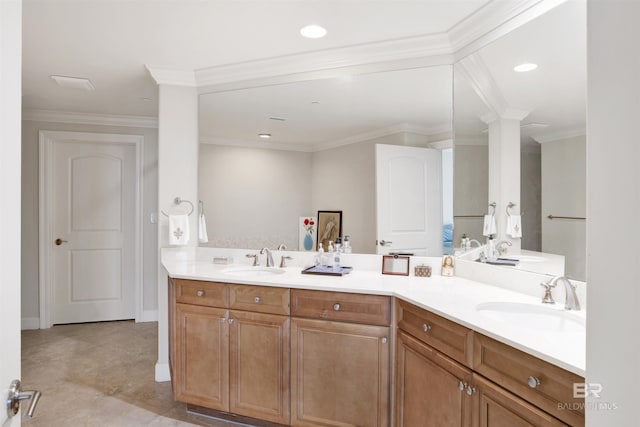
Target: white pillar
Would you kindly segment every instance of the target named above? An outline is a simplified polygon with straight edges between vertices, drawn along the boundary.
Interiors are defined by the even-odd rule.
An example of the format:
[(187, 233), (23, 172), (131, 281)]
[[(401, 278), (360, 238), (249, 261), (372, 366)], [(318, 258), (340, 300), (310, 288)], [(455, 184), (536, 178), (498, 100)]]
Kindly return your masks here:
[[(167, 212), (172, 209), (174, 198), (179, 197), (194, 204), (194, 210), (190, 218), (190, 240), (187, 247), (197, 247), (198, 168), (198, 97), (197, 88), (187, 79), (188, 84), (176, 84), (174, 80), (168, 83), (150, 69), (153, 76), (159, 84), (159, 122), (158, 145), (158, 210)], [(158, 254), (158, 359), (155, 373), (156, 381), (170, 381), (168, 330), (168, 301), (167, 272), (161, 264), (160, 254)], [(169, 246), (168, 232), (168, 218), (158, 212), (158, 249)]]
[(625, 0), (589, 0), (587, 18), (588, 97), (587, 120), (587, 319), (586, 364), (587, 382), (594, 384), (592, 390), (602, 387), (601, 392), (587, 398), (586, 427), (638, 425), (640, 370), (638, 366), (640, 361), (640, 267), (638, 251), (635, 244), (640, 238), (640, 228), (637, 224), (640, 210), (640, 146), (638, 142), (638, 118), (640, 114), (638, 68), (640, 29), (637, 22), (640, 15), (640, 2)]
[(489, 184), (488, 189), (489, 203), (496, 202), (496, 216), (497, 230), (496, 241), (503, 240), (512, 240), (511, 250), (521, 250), (521, 238), (512, 238), (506, 234), (506, 223), (507, 219), (506, 208), (510, 202), (517, 205), (509, 211), (518, 214), (520, 210), (520, 119), (494, 117), (488, 120), (489, 144), (488, 152), (489, 166)]

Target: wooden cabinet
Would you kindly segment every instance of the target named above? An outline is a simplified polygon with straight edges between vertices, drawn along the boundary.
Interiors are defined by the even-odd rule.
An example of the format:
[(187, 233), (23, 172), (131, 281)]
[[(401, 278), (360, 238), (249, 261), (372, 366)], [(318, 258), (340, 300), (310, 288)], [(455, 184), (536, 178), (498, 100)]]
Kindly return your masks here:
[(175, 396), (177, 400), (219, 410), (228, 410), (229, 383), (228, 364), (228, 332), (227, 313), (225, 309), (177, 303), (175, 308), (176, 324), (175, 339), (175, 369), (173, 381)]
[(283, 289), (175, 279), (169, 282), (173, 289), (169, 299), (175, 303), (170, 308), (170, 323), (173, 329), (170, 335), (170, 354), (172, 358), (174, 395), (177, 400), (202, 407), (282, 424), (289, 424), (290, 403), (289, 382), (290, 369), (289, 358), (290, 337), (289, 316), (269, 314), (275, 312), (288, 314), (289, 289)]
[(230, 374), (230, 412), (259, 419), (285, 424), (289, 423), (290, 396), (289, 391), (289, 332), (289, 317), (285, 316), (238, 311), (231, 311), (229, 319), (230, 325), (229, 370)]
[(291, 426), (341, 426), (380, 427), (389, 425), (390, 324), (391, 298), (383, 296), (292, 289), (291, 294), (291, 321), (291, 391), (292, 395)]
[[(585, 381), (580, 377), (509, 346), (484, 336), (427, 311), (402, 301), (396, 301), (396, 310), (399, 331), (397, 340), (395, 407), (396, 426), (440, 427), (445, 426), (500, 427), (525, 426), (584, 426), (584, 416), (580, 409), (585, 400), (572, 398), (572, 383)], [(460, 390), (459, 394), (454, 390), (457, 382)]]
[(396, 385), (395, 426), (400, 427), (454, 427), (471, 426), (472, 402), (467, 393), (466, 387), (471, 382), (472, 372), (468, 369), (407, 334), (401, 331), (397, 334)]

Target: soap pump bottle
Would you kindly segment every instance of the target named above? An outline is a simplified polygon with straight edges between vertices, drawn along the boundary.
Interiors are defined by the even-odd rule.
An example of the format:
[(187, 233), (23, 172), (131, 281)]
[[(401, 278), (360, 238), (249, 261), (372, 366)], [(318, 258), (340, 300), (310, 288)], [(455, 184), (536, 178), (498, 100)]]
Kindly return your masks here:
[(352, 249), (350, 243), (350, 237), (349, 235), (345, 235), (343, 241), (343, 253), (349, 254), (347, 253), (352, 253)]
[(495, 259), (496, 257), (496, 251), (495, 242), (493, 236), (494, 235), (489, 235), (487, 241), (487, 258), (490, 259)]

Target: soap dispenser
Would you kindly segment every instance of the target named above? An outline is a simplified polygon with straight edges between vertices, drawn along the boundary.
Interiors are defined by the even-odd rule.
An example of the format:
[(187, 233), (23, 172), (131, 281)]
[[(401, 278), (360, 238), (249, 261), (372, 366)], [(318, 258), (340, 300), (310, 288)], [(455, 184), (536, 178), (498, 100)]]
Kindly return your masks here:
[(490, 259), (495, 259), (496, 257), (496, 251), (495, 242), (493, 236), (494, 235), (489, 235), (487, 241), (487, 258)]

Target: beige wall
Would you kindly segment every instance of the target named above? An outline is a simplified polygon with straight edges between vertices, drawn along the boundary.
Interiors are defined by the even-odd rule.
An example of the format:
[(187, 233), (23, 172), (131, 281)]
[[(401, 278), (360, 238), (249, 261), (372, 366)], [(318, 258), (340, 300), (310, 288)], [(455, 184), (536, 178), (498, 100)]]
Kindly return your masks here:
[(565, 274), (584, 281), (586, 275), (586, 220), (548, 220), (547, 215), (586, 217), (586, 140), (585, 135), (573, 138), (542, 143), (542, 248), (542, 252), (561, 254), (565, 256)]
[(456, 144), (454, 148), (454, 232), (453, 243), (455, 247), (459, 247), (461, 237), (463, 233), (469, 237), (483, 243), (485, 238), (482, 234), (483, 217), (469, 218), (455, 217), (462, 215), (483, 215), (488, 212), (488, 145), (466, 145)]
[(539, 144), (534, 147), (521, 150), (521, 207), (520, 211), (524, 213), (522, 217), (522, 233), (521, 248), (534, 251), (541, 251), (542, 244), (541, 243), (541, 154)]
[(27, 121), (23, 121), (22, 128), (22, 304), (22, 323), (36, 328), (39, 316), (38, 233), (38, 206), (39, 130), (134, 134), (144, 136), (143, 168), (143, 308), (147, 320), (154, 320), (157, 303), (157, 240), (156, 225), (149, 222), (150, 214), (157, 211), (157, 129), (90, 125), (84, 125)]
[(312, 170), (311, 153), (265, 149), (204, 144), (200, 144), (199, 169), (199, 198), (203, 201), (208, 231), (209, 243), (202, 246), (246, 248), (260, 248), (266, 246), (273, 249), (283, 242), (291, 250), (297, 250), (298, 246), (299, 217), (316, 215), (311, 208), (311, 180)]

